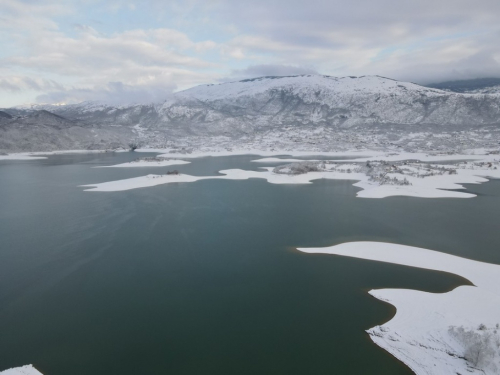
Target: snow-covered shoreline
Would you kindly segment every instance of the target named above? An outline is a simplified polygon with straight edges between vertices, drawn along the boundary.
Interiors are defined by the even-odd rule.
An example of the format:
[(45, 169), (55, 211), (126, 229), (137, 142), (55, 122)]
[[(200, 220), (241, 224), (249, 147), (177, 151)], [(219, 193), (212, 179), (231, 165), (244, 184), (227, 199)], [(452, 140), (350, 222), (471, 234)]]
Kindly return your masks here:
[[(184, 174), (174, 175), (149, 175), (135, 178), (82, 186), (91, 187), (90, 191), (120, 191), (172, 183), (177, 182), (191, 182), (209, 179), (232, 179), (239, 180), (253, 178), (260, 178), (274, 184), (307, 184), (319, 179), (346, 180), (356, 181), (353, 186), (363, 189), (357, 193), (357, 197), (364, 198), (384, 198), (394, 196), (405, 196), (427, 198), (473, 198), (474, 194), (455, 190), (466, 190), (462, 184), (478, 184), (487, 182), (489, 178), (500, 178), (500, 169), (495, 169), (500, 159), (498, 155), (485, 154), (481, 155), (434, 155), (401, 153), (378, 155), (349, 160), (334, 160), (337, 164), (329, 164), (328, 169), (300, 174), (282, 174), (273, 172), (273, 167), (262, 167), (260, 172), (236, 169), (218, 171), (224, 176), (193, 176)], [(422, 162), (471, 160), (471, 159), (484, 164), (488, 163), (489, 167), (465, 168), (466, 164), (457, 165), (450, 173), (444, 173), (422, 177), (417, 169), (409, 165), (405, 166), (406, 170), (411, 172), (415, 175), (403, 175), (390, 171), (384, 174), (384, 178), (394, 179), (395, 183), (391, 184), (382, 184), (371, 178), (367, 174), (355, 169), (356, 165), (351, 163), (380, 162), (394, 162), (406, 160), (413, 160), (417, 163)], [(271, 157), (267, 158), (252, 160), (253, 162), (275, 164), (302, 161), (297, 159)], [(445, 169), (445, 165), (435, 164), (435, 169)], [(337, 157), (346, 155), (341, 153), (335, 153)], [(157, 158), (164, 157), (171, 154), (163, 154)], [(406, 184), (401, 184), (403, 176)], [(203, 157), (198, 155), (191, 157)]]
[(473, 366), (464, 357), (465, 347), (449, 331), (449, 326), (462, 327), (473, 330), (482, 324), (491, 329), (500, 323), (500, 265), (486, 263), (425, 249), (395, 244), (372, 242), (352, 242), (324, 248), (298, 248), (301, 252), (315, 254), (330, 254), (370, 260), (451, 273), (461, 276), (472, 282), (476, 286), (461, 286), (447, 293), (430, 293), (413, 290), (399, 289), (389, 289), (371, 290), (369, 293), (376, 298), (394, 305), (397, 310), (396, 315), (385, 324), (371, 328), (367, 332), (375, 343), (409, 366), (418, 375), (452, 375), (469, 373), (474, 374), (493, 374), (497, 373), (494, 367), (480, 369)]
[(54, 155), (77, 154), (95, 154), (117, 152), (125, 152), (126, 150), (72, 150), (60, 150), (58, 151), (51, 151), (29, 152), (10, 153), (3, 155), (0, 154), (0, 160), (28, 160), (47, 159), (47, 156)]
[[(223, 157), (232, 156), (253, 155), (265, 157), (267, 156), (288, 155), (298, 157), (319, 156), (332, 157), (365, 157), (383, 155), (383, 152), (365, 150), (320, 152), (316, 151), (271, 151), (248, 148), (238, 149), (233, 150), (215, 149), (208, 151), (179, 152), (172, 149), (144, 148), (133, 150), (138, 153), (157, 153), (159, 158), (173, 158), (178, 159), (212, 157)], [(114, 150), (104, 150), (69, 150), (49, 151), (9, 153), (5, 155), (0, 155), (0, 160), (27, 160), (44, 159), (50, 155), (77, 154), (89, 154), (130, 152), (124, 149)]]
[(0, 161), (5, 160), (30, 160), (47, 159), (47, 157), (41, 156), (35, 156), (34, 154), (30, 153), (15, 153), (17, 154), (12, 154), (0, 155)]
[[(500, 322), (500, 266), (466, 259), (429, 250), (400, 245), (366, 242), (362, 243), (349, 243), (321, 249), (298, 249), (304, 252), (342, 255), (457, 274), (471, 281), (476, 286), (461, 286), (447, 293), (437, 294), (411, 290), (393, 289), (373, 290), (369, 293), (376, 298), (392, 304), (397, 308), (397, 315), (390, 321), (367, 331), (374, 342), (404, 362), (418, 374), (454, 374), (463, 371), (474, 374), (491, 374), (495, 372), (484, 372), (469, 366), (461, 354), (464, 350), (461, 343), (451, 337), (448, 331), (450, 325), (474, 329), (481, 323), (491, 328)], [(273, 166), (261, 167), (262, 171), (252, 171), (237, 169), (221, 170), (222, 175), (206, 176), (194, 176), (178, 173), (145, 176), (82, 186), (87, 187), (86, 191), (103, 192), (115, 192), (172, 183), (191, 182), (210, 179), (243, 180), (254, 178), (264, 179), (273, 184), (309, 184), (318, 179), (332, 179), (356, 181), (353, 185), (362, 189), (356, 196), (366, 198), (381, 198), (393, 196), (409, 196), (427, 198), (473, 198), (474, 194), (454, 190), (464, 190), (463, 184), (478, 184), (486, 182), (490, 178), (500, 178), (500, 169), (484, 168), (458, 168), (455, 174), (435, 175), (423, 178), (408, 176), (411, 185), (380, 185), (371, 181), (366, 174), (354, 172), (347, 173), (334, 170), (326, 171), (316, 171), (294, 175), (273, 173)], [(264, 164), (303, 162), (299, 159), (271, 157), (278, 155), (301, 157), (323, 156), (328, 157), (354, 157), (348, 160), (336, 160), (339, 166), (378, 161), (394, 162), (408, 160), (427, 162), (474, 160), (483, 163), (498, 163), (500, 155), (487, 153), (479, 154), (433, 155), (418, 153), (387, 153), (362, 151), (317, 153), (301, 151), (290, 153), (245, 150), (216, 153), (200, 153), (184, 154), (167, 153), (157, 156), (162, 159), (167, 157), (198, 158), (212, 156), (258, 155), (270, 157), (251, 161)], [(61, 154), (66, 152), (18, 154), (27, 159), (7, 159), (12, 160), (25, 160), (49, 154)], [(37, 375), (41, 373), (37, 372), (0, 372), (3, 375), (15, 375), (22, 374)], [(167, 165), (191, 163), (183, 160), (166, 160)], [(125, 163), (107, 167), (125, 167), (135, 163)], [(150, 162), (144, 165), (135, 161), (138, 166), (151, 166)], [(143, 152), (160, 152), (148, 149)]]
[(25, 366), (14, 368), (9, 369), (2, 371), (0, 371), (0, 375), (43, 375), (31, 365), (25, 365)]
[[(485, 155), (486, 149), (472, 149), (460, 154), (416, 152), (413, 153), (401, 151), (385, 151), (366, 149), (358, 149), (346, 151), (287, 150), (282, 150), (276, 149), (270, 150), (266, 150), (251, 148), (242, 148), (229, 150), (217, 148), (206, 150), (197, 150), (186, 152), (180, 152), (176, 149), (154, 148), (139, 148), (133, 151), (139, 153), (158, 153), (157, 157), (166, 158), (185, 159), (209, 157), (220, 157), (250, 155), (261, 156), (268, 159), (258, 159), (253, 162), (276, 162), (280, 160), (286, 163), (287, 159), (280, 159), (276, 156), (305, 157), (314, 157), (314, 156), (334, 158), (339, 157), (345, 158), (352, 157), (353, 159), (344, 159), (338, 161), (364, 161), (373, 160), (380, 158), (390, 161), (402, 160), (412, 158), (427, 161), (478, 160), (482, 160)], [(10, 153), (3, 155), (0, 154), (0, 160), (23, 160), (27, 158), (34, 159), (35, 157), (40, 158), (52, 155), (79, 154), (120, 153), (130, 151), (125, 149), (107, 150), (109, 149), (102, 149), (100, 150), (68, 150), (24, 152)], [(290, 159), (290, 161), (295, 160), (299, 159)]]
[(191, 162), (180, 160), (175, 159), (175, 160), (170, 159), (156, 158), (159, 159), (164, 159), (162, 160), (140, 160), (119, 164), (107, 166), (98, 166), (93, 168), (127, 168), (148, 167), (160, 167), (176, 165), (181, 165), (190, 164)]
[[(453, 190), (464, 190), (463, 184), (476, 184), (486, 182), (488, 178), (500, 178), (500, 170), (459, 169), (455, 175), (443, 175), (424, 178), (412, 177), (407, 177), (409, 184), (405, 186), (397, 185), (381, 185), (371, 181), (365, 173), (340, 173), (335, 171), (321, 172), (311, 172), (306, 174), (290, 176), (278, 175), (272, 172), (272, 167), (263, 167), (264, 171), (260, 172), (239, 170), (219, 171), (226, 176), (150, 175), (127, 180), (114, 181), (91, 185), (93, 191), (120, 191), (175, 182), (192, 182), (205, 179), (237, 179), (260, 178), (266, 179), (270, 183), (285, 184), (304, 184), (319, 179), (354, 180), (354, 186), (363, 189), (356, 195), (361, 198), (382, 198), (394, 196), (407, 196), (427, 198), (470, 198), (476, 195)], [(161, 153), (155, 157), (161, 161), (137, 161), (104, 167), (143, 167), (179, 165), (191, 163), (182, 159), (244, 155), (259, 155), (265, 158), (251, 160), (257, 163), (274, 165), (278, 163), (296, 162), (302, 160), (295, 157), (310, 157), (319, 156), (333, 158), (330, 160), (342, 163), (357, 163), (377, 161), (394, 162), (405, 160), (417, 160), (423, 162), (474, 160), (484, 162), (500, 161), (500, 156), (496, 154), (490, 154), (483, 150), (472, 150), (467, 154), (433, 154), (400, 152), (386, 153), (378, 151), (361, 150), (342, 152), (326, 152), (300, 151), (288, 152), (252, 150), (231, 150), (203, 151), (188, 153), (178, 153), (165, 149), (139, 149), (138, 152)], [(44, 158), (48, 155), (98, 153), (109, 152), (104, 150), (69, 150), (63, 151), (23, 153), (4, 155), (0, 155), (0, 160), (30, 160)], [(348, 160), (342, 159), (347, 157), (353, 158)]]

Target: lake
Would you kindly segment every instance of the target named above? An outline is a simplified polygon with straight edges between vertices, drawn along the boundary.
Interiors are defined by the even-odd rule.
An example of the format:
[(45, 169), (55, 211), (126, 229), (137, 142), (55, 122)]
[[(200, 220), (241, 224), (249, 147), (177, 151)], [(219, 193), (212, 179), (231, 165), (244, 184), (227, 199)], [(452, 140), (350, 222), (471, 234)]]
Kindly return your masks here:
[(31, 363), (45, 375), (229, 374), (412, 374), (407, 367), (371, 342), (364, 330), (389, 320), (396, 312), (393, 307), (366, 294), (372, 288), (406, 288), (443, 293), (469, 282), (455, 275), (331, 255), (314, 255), (298, 252), (295, 247), (318, 247), (353, 241), (382, 241), (422, 247), (483, 261), (500, 263), (500, 180), (466, 187), (479, 196), (471, 199), (430, 199), (399, 197), (380, 199), (356, 199), (357, 190), (349, 181), (318, 180), (308, 185), (272, 185), (263, 180), (205, 180), (110, 193), (86, 192), (79, 186), (151, 174), (161, 174), (173, 169), (192, 175), (215, 175), (220, 170), (234, 168), (258, 170), (266, 164), (251, 163), (258, 155), (191, 159), (193, 164), (154, 168), (91, 168), (122, 163), (153, 154), (119, 153), (50, 156), (44, 160), (0, 162), (0, 370)]

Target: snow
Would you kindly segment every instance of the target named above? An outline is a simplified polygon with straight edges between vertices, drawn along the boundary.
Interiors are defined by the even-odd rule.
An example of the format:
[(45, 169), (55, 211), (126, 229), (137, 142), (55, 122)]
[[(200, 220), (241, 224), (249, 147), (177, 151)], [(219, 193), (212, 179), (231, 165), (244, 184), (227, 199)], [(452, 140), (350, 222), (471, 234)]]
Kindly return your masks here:
[(417, 160), (424, 162), (450, 161), (473, 160), (479, 160), (490, 159), (487, 155), (483, 154), (437, 154), (437, 155), (425, 153), (396, 152), (390, 153), (385, 153), (379, 152), (372, 156), (364, 158), (357, 158), (348, 160), (344, 159), (336, 161), (346, 162), (351, 161), (360, 162), (364, 162), (380, 160), (390, 161)]
[(0, 375), (43, 375), (38, 371), (31, 365), (26, 365), (21, 367), (13, 368), (3, 371), (0, 372)]
[[(314, 172), (298, 175), (276, 174), (272, 172), (272, 168), (268, 167), (266, 171), (260, 172), (237, 169), (227, 170), (221, 170), (222, 176), (193, 176), (184, 174), (174, 175), (151, 175), (90, 185), (81, 185), (85, 187), (93, 187), (85, 191), (120, 191), (153, 186), (178, 182), (193, 182), (201, 180), (212, 179), (242, 180), (252, 178), (266, 179), (271, 184), (307, 184), (319, 179), (346, 180), (361, 180), (353, 186), (366, 189), (356, 194), (362, 198), (383, 198), (391, 196), (409, 196), (427, 198), (467, 198), (474, 197), (474, 194), (442, 190), (438, 188), (463, 188), (459, 185), (452, 184), (448, 181), (436, 179), (422, 186), (406, 186), (378, 185), (368, 181), (367, 176), (361, 173), (321, 172)], [(479, 181), (479, 179), (471, 178), (466, 182)]]
[[(384, 198), (394, 196), (405, 196), (427, 198), (471, 198), (476, 196), (468, 192), (454, 191), (466, 189), (460, 184), (478, 184), (488, 181), (487, 177), (500, 178), (500, 169), (456, 169), (456, 174), (446, 174), (430, 176), (422, 178), (414, 176), (403, 176), (409, 181), (410, 185), (381, 185), (375, 181), (371, 181), (365, 173), (345, 173), (349, 169), (353, 169), (356, 165), (349, 161), (342, 160), (346, 164), (336, 164), (336, 170), (331, 170), (319, 172), (311, 172), (299, 175), (276, 174), (272, 172), (273, 167), (261, 167), (265, 171), (259, 172), (236, 169), (220, 171), (224, 176), (159, 175), (151, 175), (129, 179), (84, 186), (92, 187), (91, 191), (120, 191), (171, 183), (176, 182), (192, 182), (207, 179), (237, 179), (262, 178), (273, 184), (305, 184), (318, 179), (347, 180), (355, 180), (354, 186), (363, 189), (357, 193), (357, 197), (364, 198)], [(450, 159), (456, 160), (473, 159), (480, 161), (494, 161), (498, 155), (446, 155), (442, 156), (402, 153), (400, 154), (379, 155), (375, 157), (356, 159), (352, 161), (365, 161), (384, 160), (389, 161), (415, 159), (427, 161)], [(275, 164), (279, 159), (283, 162), (302, 161), (297, 159), (288, 159), (269, 158), (256, 160)], [(390, 177), (402, 176), (389, 174)], [(338, 157), (340, 153), (336, 153)]]
[(340, 92), (345, 95), (364, 93), (389, 95), (396, 92), (409, 90), (437, 96), (442, 95), (450, 95), (450, 93), (436, 89), (432, 89), (407, 82), (402, 82), (387, 78), (378, 76), (344, 77), (336, 77), (316, 75), (304, 75), (302, 76), (278, 77), (264, 77), (248, 80), (210, 85), (203, 85), (179, 92), (175, 94), (176, 99), (189, 98), (195, 98), (202, 101), (222, 100), (228, 97), (236, 98), (246, 96), (252, 96), (264, 93), (270, 90), (277, 90), (299, 92), (306, 98), (316, 98), (320, 90), (325, 100)]
[[(286, 163), (301, 162), (305, 161), (305, 160), (299, 159), (294, 159), (290, 158), (288, 159), (284, 159), (278, 158), (271, 157), (267, 158), (263, 158), (254, 160), (252, 160), (252, 162), (261, 163)], [(307, 160), (308, 161), (318, 161), (316, 160)]]
[(98, 153), (119, 152), (124, 152), (121, 150), (112, 151), (106, 150), (61, 150), (57, 151), (31, 152), (15, 153), (11, 153), (4, 155), (0, 155), (0, 160), (26, 160), (47, 159), (46, 155), (52, 155), (75, 154), (94, 154)]
[(0, 155), (0, 161), (3, 160), (29, 160), (46, 159), (46, 157), (38, 156), (34, 156), (30, 153), (16, 153), (14, 154)]
[(130, 162), (114, 165), (93, 167), (96, 168), (118, 168), (141, 167), (161, 167), (175, 165), (179, 165), (190, 164), (190, 162), (181, 160), (171, 160), (166, 159), (162, 160), (155, 160), (151, 161), (145, 160), (141, 160)]
[(394, 305), (398, 311), (393, 319), (383, 325), (374, 327), (367, 331), (373, 341), (409, 366), (418, 375), (422, 374), (451, 375), (470, 373), (475, 374), (496, 374), (496, 370), (491, 367), (481, 370), (473, 367), (463, 358), (464, 346), (448, 332), (449, 326), (463, 326), (469, 329), (476, 329), (481, 323), (492, 329), (500, 320), (500, 266), (459, 257), (431, 250), (395, 244), (371, 242), (352, 242), (324, 248), (299, 248), (301, 252), (319, 254), (333, 254), (451, 273), (464, 277), (476, 286), (461, 286), (447, 293), (429, 293), (415, 290), (395, 289), (372, 290), (369, 293), (376, 298)]
[(91, 191), (110, 192), (130, 190), (139, 188), (148, 187), (177, 182), (193, 182), (203, 178), (183, 174), (173, 175), (159, 175), (149, 174), (149, 175), (133, 178), (102, 183), (98, 184), (80, 185), (83, 187), (88, 187), (92, 189), (87, 189), (84, 191)]
[[(500, 178), (500, 169), (457, 169), (455, 175), (439, 175), (422, 178), (411, 176), (405, 176), (411, 185), (380, 185), (376, 182), (372, 181), (363, 173), (342, 173), (342, 169), (353, 169), (356, 163), (361, 163), (373, 161), (389, 161), (418, 160), (424, 162), (473, 160), (480, 162), (497, 162), (500, 156), (486, 154), (486, 150), (470, 150), (475, 154), (434, 155), (430, 154), (401, 152), (390, 153), (363, 150), (365, 151), (335, 152), (309, 152), (305, 151), (287, 152), (287, 155), (299, 157), (309, 156), (322, 156), (333, 157), (332, 161), (346, 164), (336, 164), (339, 171), (313, 172), (302, 175), (290, 175), (274, 174), (271, 167), (267, 167), (265, 171), (261, 172), (237, 170), (227, 171), (219, 171), (227, 176), (204, 176), (198, 177), (186, 175), (150, 175), (127, 180), (113, 181), (100, 184), (90, 185), (92, 191), (120, 191), (175, 182), (192, 182), (203, 179), (237, 179), (260, 178), (266, 179), (270, 183), (304, 184), (319, 179), (355, 180), (354, 186), (363, 189), (356, 195), (361, 198), (382, 198), (394, 196), (406, 196), (426, 198), (472, 198), (474, 194), (452, 190), (464, 190), (463, 184), (477, 184), (486, 182), (490, 178)], [(169, 152), (157, 156), (157, 158), (182, 157), (184, 159), (212, 156), (254, 155), (269, 156), (269, 157), (253, 160), (253, 162), (274, 164), (281, 163), (300, 162), (305, 160), (290, 158), (271, 157), (281, 153), (274, 151), (243, 150), (220, 150), (216, 152), (205, 152), (201, 151), (187, 154)], [(24, 153), (0, 155), (0, 160), (28, 160), (46, 158), (41, 155), (54, 155), (66, 153), (98, 153), (103, 151), (70, 150), (64, 151)], [(189, 164), (184, 160), (166, 160), (157, 161), (138, 161), (105, 167), (145, 167), (178, 165)], [(142, 149), (138, 152), (164, 152), (170, 150), (160, 149)], [(349, 160), (335, 159), (340, 157), (353, 157)]]
[[(256, 155), (270, 157), (278, 155), (285, 155), (297, 157), (320, 156), (333, 157), (347, 157), (360, 158), (368, 155), (374, 157), (378, 155), (384, 155), (384, 153), (379, 151), (332, 151), (328, 152), (312, 151), (267, 151), (260, 149), (251, 148), (233, 149), (232, 150), (218, 149), (207, 151), (201, 151), (199, 150), (188, 153), (183, 153), (170, 149), (141, 148), (143, 149), (136, 149), (135, 152), (155, 152), (162, 153), (156, 157), (189, 158), (216, 157), (247, 155)], [(268, 158), (272, 160), (278, 160), (278, 158)]]

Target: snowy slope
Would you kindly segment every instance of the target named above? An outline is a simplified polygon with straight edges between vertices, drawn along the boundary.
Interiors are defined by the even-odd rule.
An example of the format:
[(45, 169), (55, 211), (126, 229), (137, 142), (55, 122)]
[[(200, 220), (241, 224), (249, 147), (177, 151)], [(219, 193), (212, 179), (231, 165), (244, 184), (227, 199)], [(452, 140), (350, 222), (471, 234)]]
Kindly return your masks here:
[(401, 94), (402, 90), (407, 91), (415, 91), (423, 93), (438, 95), (446, 95), (447, 93), (437, 89), (429, 88), (406, 82), (402, 82), (378, 76), (346, 77), (337, 77), (313, 75), (304, 75), (300, 76), (276, 77), (264, 77), (214, 85), (202, 85), (177, 93), (175, 97), (191, 97), (201, 100), (215, 100), (226, 99), (230, 97), (252, 96), (264, 93), (270, 90), (284, 90), (300, 96), (312, 102), (319, 100), (324, 103), (331, 103), (335, 96), (339, 94), (354, 95), (361, 93), (380, 94)]
[(447, 124), (464, 125), (500, 123), (500, 95), (486, 95), (482, 96), (452, 93), (377, 76), (349, 77), (312, 76), (268, 77), (216, 85), (199, 86), (176, 94), (174, 101), (166, 102), (161, 110), (169, 119), (190, 118), (205, 122), (223, 122), (233, 118), (240, 125), (251, 121), (255, 124), (273, 124), (277, 126), (284, 124), (300, 125), (317, 124), (348, 127), (356, 125), (383, 124), (403, 124), (407, 125), (430, 124), (442, 125)]
[[(331, 129), (353, 129), (359, 134), (363, 134), (358, 129), (369, 127), (379, 127), (383, 130), (388, 125), (397, 125), (405, 131), (419, 131), (423, 127), (450, 127), (454, 130), (467, 130), (486, 125), (500, 125), (500, 94), (465, 94), (439, 90), (377, 76), (347, 77), (336, 77), (311, 75), (284, 77), (264, 77), (234, 82), (199, 86), (176, 93), (162, 103), (139, 104), (117, 107), (100, 102), (88, 102), (70, 105), (48, 105), (6, 109), (6, 113), (15, 116), (25, 116), (36, 110), (46, 110), (88, 128), (112, 129), (114, 133), (133, 135), (153, 144), (160, 135), (167, 139), (191, 136), (226, 136), (234, 138), (274, 132), (286, 131), (286, 127), (311, 130), (321, 127)], [(0, 125), (10, 132), (9, 120)], [(9, 140), (9, 133), (3, 136)]]
[(284, 77), (265, 77), (235, 82), (199, 86), (177, 93), (163, 103), (115, 107), (99, 102), (87, 102), (79, 104), (62, 106), (38, 106), (30, 108), (17, 108), (18, 112), (44, 109), (72, 120), (80, 120), (86, 123), (131, 126), (139, 124), (144, 128), (166, 130), (186, 134), (194, 132), (198, 135), (209, 134), (238, 133), (278, 127), (282, 125), (318, 125), (350, 127), (356, 125), (385, 124), (402, 124), (407, 125), (430, 124), (441, 125), (445, 124), (458, 125), (500, 124), (500, 94), (476, 95), (449, 92), (376, 76), (348, 77), (336, 77), (311, 75)]
[(495, 86), (477, 89), (473, 90), (467, 92), (469, 93), (478, 94), (500, 94), (500, 85)]

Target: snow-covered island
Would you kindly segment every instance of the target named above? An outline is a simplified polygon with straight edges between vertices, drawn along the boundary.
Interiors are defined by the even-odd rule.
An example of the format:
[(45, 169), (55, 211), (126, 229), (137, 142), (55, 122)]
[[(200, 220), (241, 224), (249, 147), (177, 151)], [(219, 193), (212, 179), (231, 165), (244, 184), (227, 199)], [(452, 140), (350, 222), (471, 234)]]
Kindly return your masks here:
[(373, 327), (367, 331), (373, 341), (410, 367), (418, 375), (456, 375), (475, 374), (492, 375), (500, 373), (500, 265), (484, 263), (430, 250), (394, 244), (371, 242), (353, 242), (325, 248), (299, 248), (302, 252), (314, 254), (331, 254), (364, 259), (451, 273), (462, 276), (472, 282), (475, 286), (461, 286), (447, 293), (429, 293), (415, 290), (395, 289), (370, 290), (371, 296), (396, 306), (397, 312), (393, 319), (382, 325)]
[[(373, 152), (374, 156), (341, 160), (319, 160), (300, 161), (288, 158), (282, 160), (287, 162), (294, 161), (283, 165), (262, 167), (260, 172), (235, 169), (218, 171), (223, 175), (209, 176), (193, 176), (180, 173), (176, 175), (149, 175), (135, 178), (89, 185), (82, 185), (90, 191), (120, 191), (179, 182), (192, 182), (208, 179), (237, 179), (262, 178), (273, 184), (306, 184), (319, 179), (355, 180), (354, 186), (361, 188), (357, 196), (363, 198), (383, 198), (393, 196), (409, 196), (427, 198), (472, 198), (474, 194), (458, 191), (466, 189), (460, 184), (476, 184), (485, 182), (490, 178), (500, 178), (500, 156), (494, 151), (483, 151), (482, 154), (433, 155), (418, 153), (383, 153)], [(253, 160), (257, 162), (275, 164), (281, 159), (278, 158)], [(336, 153), (332, 156), (340, 157), (353, 154)], [(192, 158), (206, 155), (192, 154)]]

